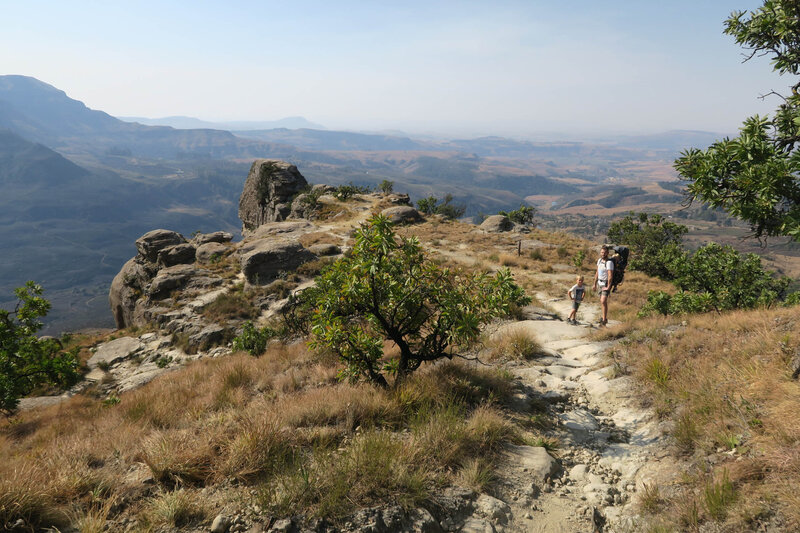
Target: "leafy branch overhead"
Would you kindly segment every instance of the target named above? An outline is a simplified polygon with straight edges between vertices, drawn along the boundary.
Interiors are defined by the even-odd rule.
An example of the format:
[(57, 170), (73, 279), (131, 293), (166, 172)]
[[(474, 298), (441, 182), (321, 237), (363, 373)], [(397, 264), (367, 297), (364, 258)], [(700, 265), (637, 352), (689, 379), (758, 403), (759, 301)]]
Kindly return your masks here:
[[(388, 219), (379, 215), (371, 219), (357, 231), (352, 253), (332, 265), (317, 278), (316, 286), (303, 291), (295, 305), (309, 312), (314, 346), (332, 349), (345, 362), (343, 376), (353, 378), (363, 377), (382, 386), (388, 386), (387, 374), (396, 374), (395, 385), (425, 362), (456, 356), (458, 351), (476, 340), (482, 326), (494, 318), (508, 313), (513, 305), (526, 305), (530, 300), (513, 280), (508, 270), (503, 270), (492, 276), (482, 273), (474, 274), (439, 266), (425, 257), (417, 239), (396, 237)], [(384, 342), (387, 338), (397, 346), (400, 354), (387, 360), (384, 356)]]
[[(683, 152), (674, 165), (683, 179), (689, 181), (688, 192), (691, 198), (725, 210), (732, 215), (749, 223), (756, 237), (786, 235), (800, 241), (800, 185), (798, 179), (800, 168), (800, 155), (796, 149), (800, 136), (800, 80), (795, 80), (788, 95), (783, 97), (772, 118), (756, 116), (745, 119), (738, 138), (721, 140), (705, 150), (693, 148)], [(737, 43), (750, 51), (745, 60), (758, 56), (770, 56), (774, 70), (781, 74), (797, 76), (800, 69), (800, 5), (794, 0), (765, 0), (761, 7), (751, 13), (733, 12), (725, 24), (725, 33), (734, 37)]]

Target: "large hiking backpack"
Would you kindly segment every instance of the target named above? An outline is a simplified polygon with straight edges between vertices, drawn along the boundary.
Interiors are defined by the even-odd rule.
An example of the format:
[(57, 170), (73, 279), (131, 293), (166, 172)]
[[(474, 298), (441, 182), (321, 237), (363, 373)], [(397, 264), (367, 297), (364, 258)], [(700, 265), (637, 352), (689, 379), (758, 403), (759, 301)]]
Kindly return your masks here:
[(613, 276), (610, 285), (611, 292), (616, 292), (618, 285), (622, 283), (624, 279), (625, 269), (628, 263), (629, 249), (624, 246), (613, 246), (612, 249), (614, 253), (609, 259), (614, 263)]

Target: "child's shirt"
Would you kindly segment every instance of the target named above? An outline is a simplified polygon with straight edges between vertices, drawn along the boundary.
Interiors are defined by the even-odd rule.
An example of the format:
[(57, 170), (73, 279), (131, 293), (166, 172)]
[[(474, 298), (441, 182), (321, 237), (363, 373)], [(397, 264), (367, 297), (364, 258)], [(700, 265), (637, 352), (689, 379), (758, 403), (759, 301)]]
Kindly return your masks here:
[(569, 292), (573, 297), (576, 302), (581, 302), (584, 296), (585, 286), (576, 284), (569, 289)]

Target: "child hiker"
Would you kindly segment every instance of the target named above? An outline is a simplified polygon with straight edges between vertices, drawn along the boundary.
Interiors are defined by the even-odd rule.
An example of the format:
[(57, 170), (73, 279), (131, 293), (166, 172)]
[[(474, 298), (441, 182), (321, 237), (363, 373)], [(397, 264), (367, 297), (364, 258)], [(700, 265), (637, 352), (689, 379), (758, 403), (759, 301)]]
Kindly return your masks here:
[(585, 291), (584, 282), (584, 278), (582, 275), (577, 277), (576, 282), (568, 291), (568, 295), (572, 301), (572, 309), (567, 319), (567, 323), (575, 325), (577, 324), (576, 317), (577, 311), (583, 298)]

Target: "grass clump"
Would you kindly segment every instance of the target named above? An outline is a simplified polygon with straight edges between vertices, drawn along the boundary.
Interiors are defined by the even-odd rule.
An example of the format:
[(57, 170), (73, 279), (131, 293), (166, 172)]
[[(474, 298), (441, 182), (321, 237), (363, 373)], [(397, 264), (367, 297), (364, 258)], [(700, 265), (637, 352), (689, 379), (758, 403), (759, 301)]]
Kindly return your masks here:
[(203, 310), (203, 316), (207, 319), (216, 322), (224, 322), (230, 320), (252, 319), (258, 315), (259, 311), (241, 289), (234, 291), (220, 295), (217, 299), (206, 306)]
[(179, 489), (174, 491), (164, 492), (151, 499), (147, 507), (145, 515), (147, 521), (154, 525), (176, 527), (182, 527), (195, 524), (205, 519), (206, 514), (203, 508), (195, 502), (199, 500), (196, 495), (184, 489)]
[(497, 334), (490, 342), (491, 349), (490, 356), (491, 360), (507, 359), (524, 360), (530, 360), (543, 353), (543, 349), (532, 333), (521, 327), (511, 327)]

